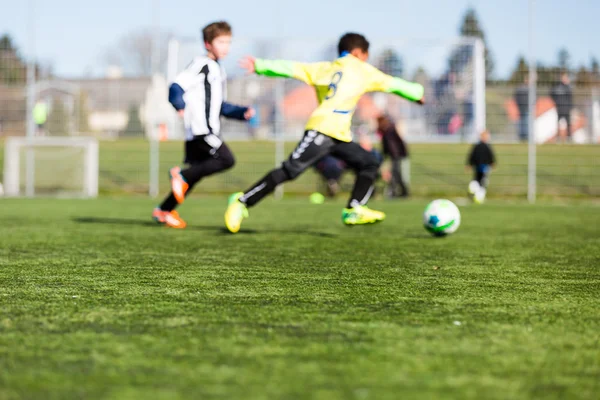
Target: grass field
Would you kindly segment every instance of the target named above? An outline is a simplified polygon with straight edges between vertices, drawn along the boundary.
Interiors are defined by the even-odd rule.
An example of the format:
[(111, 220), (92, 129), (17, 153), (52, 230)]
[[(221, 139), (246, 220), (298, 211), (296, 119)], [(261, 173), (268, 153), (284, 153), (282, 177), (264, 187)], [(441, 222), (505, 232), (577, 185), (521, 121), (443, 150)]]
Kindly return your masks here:
[[(542, 197), (590, 198), (600, 196), (600, 146), (543, 145), (538, 147), (537, 183), (538, 195)], [(464, 165), (469, 146), (465, 144), (411, 144), (411, 167), (410, 176), (412, 192), (420, 196), (462, 196), (471, 177), (470, 173), (465, 172)], [(143, 194), (148, 193), (149, 171), (149, 147), (146, 141), (125, 139), (113, 142), (107, 141), (100, 142), (100, 193), (109, 195), (138, 193)], [(255, 141), (230, 143), (238, 161), (234, 169), (206, 180), (198, 190), (204, 193), (222, 194), (245, 189), (261, 177), (275, 165), (275, 146), (274, 142)], [(491, 174), (490, 197), (502, 197), (525, 198), (527, 191), (527, 145), (495, 145), (499, 168)], [(53, 148), (52, 152), (39, 150), (36, 178), (40, 192), (54, 189), (69, 183), (81, 188), (83, 175), (81, 156), (69, 148), (58, 152)], [(161, 193), (168, 190), (168, 169), (182, 162), (182, 142), (167, 142), (160, 145), (160, 163)], [(317, 177), (312, 171), (309, 171), (294, 182), (286, 184), (287, 193), (305, 194), (317, 190)], [(291, 152), (296, 143), (290, 141), (286, 146), (286, 155)], [(0, 173), (2, 169), (3, 151), (0, 147)]]
[(135, 199), (104, 199), (91, 201), (53, 200), (1, 200), (0, 210), (0, 399), (70, 399), (74, 398), (161, 399), (194, 398), (215, 399), (597, 399), (600, 389), (600, 207), (592, 205), (565, 206), (508, 204), (462, 207), (463, 224), (456, 235), (443, 239), (431, 238), (419, 224), (424, 201), (373, 203), (373, 207), (389, 212), (385, 223), (368, 227), (345, 228), (339, 221), (342, 202), (313, 206), (302, 200), (268, 201), (255, 208), (238, 236), (222, 232), (223, 199), (192, 199), (181, 209), (190, 226), (184, 231), (169, 230), (149, 222), (152, 201)]

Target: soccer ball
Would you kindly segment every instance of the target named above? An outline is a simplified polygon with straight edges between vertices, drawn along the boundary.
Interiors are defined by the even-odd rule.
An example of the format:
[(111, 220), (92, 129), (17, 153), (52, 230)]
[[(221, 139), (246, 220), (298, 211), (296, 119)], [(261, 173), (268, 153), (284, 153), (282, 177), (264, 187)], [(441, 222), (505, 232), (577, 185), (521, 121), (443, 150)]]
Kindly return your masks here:
[(442, 199), (438, 199), (430, 203), (426, 208), (423, 217), (424, 227), (435, 236), (445, 236), (455, 232), (460, 225), (461, 220), (460, 211), (454, 203), (448, 200)]

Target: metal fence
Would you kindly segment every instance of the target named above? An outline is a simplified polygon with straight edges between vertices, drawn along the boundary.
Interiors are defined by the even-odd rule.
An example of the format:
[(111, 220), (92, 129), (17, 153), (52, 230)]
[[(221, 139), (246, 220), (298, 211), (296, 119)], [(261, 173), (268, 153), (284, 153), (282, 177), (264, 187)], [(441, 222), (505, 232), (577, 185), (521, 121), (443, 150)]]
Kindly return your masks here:
[[(468, 151), (482, 129), (487, 128), (491, 133), (499, 168), (492, 174), (489, 197), (526, 197), (528, 190), (529, 157), (526, 141), (531, 130), (527, 124), (528, 112), (524, 112), (531, 94), (536, 98), (534, 137), (537, 144), (537, 195), (544, 197), (576, 197), (587, 198), (600, 196), (600, 91), (597, 86), (570, 84), (572, 101), (558, 110), (556, 92), (562, 78), (559, 73), (537, 81), (536, 92), (531, 92), (524, 79), (520, 82), (485, 82), (481, 43), (473, 38), (425, 43), (411, 40), (374, 40), (372, 63), (389, 73), (425, 83), (428, 103), (424, 108), (387, 95), (366, 96), (358, 106), (353, 131), (365, 133), (378, 148), (374, 119), (382, 111), (392, 116), (410, 148), (410, 173), (406, 177), (415, 195), (463, 196), (470, 178), (464, 167)], [(100, 140), (99, 194), (150, 193), (154, 195), (168, 190), (167, 170), (182, 161), (181, 124), (167, 102), (168, 83), (191, 58), (203, 50), (198, 42), (181, 40), (171, 45), (172, 54), (169, 71), (151, 77), (122, 75), (118, 69), (109, 69), (105, 77), (90, 79), (65, 79), (47, 76), (38, 68), (33, 68), (27, 82), (28, 63), (10, 48), (0, 49), (0, 137), (25, 136), (30, 128), (34, 136), (94, 136)], [(255, 40), (236, 38), (234, 50), (226, 67), (229, 74), (229, 97), (233, 102), (252, 105), (258, 110), (258, 117), (249, 124), (226, 122), (223, 126), (224, 135), (234, 149), (238, 163), (234, 170), (202, 182), (202, 193), (224, 193), (243, 189), (284, 158), (302, 133), (304, 123), (316, 104), (312, 89), (296, 82), (241, 76), (234, 63), (240, 54), (251, 53), (270, 58), (295, 58), (305, 61), (335, 58), (334, 42), (319, 40)], [(77, 160), (65, 160), (71, 153), (57, 151), (54, 155), (47, 152), (37, 157), (37, 168), (50, 169), (59, 164), (71, 166), (60, 174), (76, 173)], [(320, 179), (311, 171), (298, 180), (286, 185), (286, 193), (308, 193), (321, 188)], [(386, 177), (389, 166), (384, 162), (381, 175)], [(38, 179), (34, 185), (44, 189), (45, 182)]]

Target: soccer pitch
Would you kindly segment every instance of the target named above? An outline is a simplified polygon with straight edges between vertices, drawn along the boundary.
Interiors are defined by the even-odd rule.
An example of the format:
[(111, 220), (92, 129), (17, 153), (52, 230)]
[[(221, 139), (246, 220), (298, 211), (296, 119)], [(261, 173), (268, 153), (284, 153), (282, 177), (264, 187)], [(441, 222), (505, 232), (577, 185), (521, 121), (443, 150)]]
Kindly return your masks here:
[(372, 207), (387, 212), (389, 218), (379, 225), (349, 228), (340, 223), (341, 201), (315, 206), (302, 199), (266, 202), (253, 209), (240, 234), (230, 235), (222, 231), (225, 198), (191, 199), (180, 209), (190, 228), (179, 231), (155, 225), (149, 218), (154, 202), (147, 199), (105, 199), (88, 201), (60, 200), (0, 200), (0, 399), (142, 398), (313, 399), (530, 399), (596, 399), (600, 390), (600, 207), (591, 203), (565, 206), (494, 203), (461, 207), (463, 223), (457, 234), (440, 240), (432, 237), (421, 227), (421, 213), (427, 201), (373, 202)]

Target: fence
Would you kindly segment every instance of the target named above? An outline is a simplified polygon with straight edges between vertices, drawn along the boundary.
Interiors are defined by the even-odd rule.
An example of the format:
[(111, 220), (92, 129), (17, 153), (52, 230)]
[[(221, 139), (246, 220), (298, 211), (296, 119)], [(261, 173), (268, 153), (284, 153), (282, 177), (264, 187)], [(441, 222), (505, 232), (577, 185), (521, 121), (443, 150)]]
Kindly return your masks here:
[[(424, 108), (387, 95), (363, 97), (354, 120), (353, 130), (367, 132), (378, 147), (374, 131), (374, 117), (381, 112), (389, 113), (396, 121), (411, 150), (411, 189), (415, 195), (464, 195), (470, 176), (464, 169), (467, 151), (484, 125), (491, 131), (499, 167), (492, 175), (489, 196), (525, 196), (527, 192), (527, 145), (520, 142), (524, 135), (523, 114), (519, 109), (527, 93), (516, 79), (510, 83), (484, 82), (481, 42), (470, 39), (422, 43), (418, 41), (392, 39), (373, 42), (372, 62), (386, 72), (425, 83), (428, 103)], [(46, 76), (36, 69), (37, 83), (31, 88), (36, 100), (31, 114), (36, 120), (35, 134), (43, 136), (93, 136), (100, 139), (99, 189), (101, 194), (144, 194), (168, 189), (167, 170), (171, 166), (182, 162), (181, 128), (167, 101), (168, 81), (201, 49), (198, 42), (181, 41), (171, 46), (178, 51), (171, 59), (170, 70), (166, 76), (144, 77), (124, 77), (114, 68), (102, 79), (61, 79)], [(234, 150), (239, 164), (233, 171), (206, 180), (202, 185), (202, 193), (224, 193), (246, 188), (290, 151), (303, 129), (304, 122), (316, 104), (313, 90), (295, 82), (242, 76), (234, 64), (239, 55), (249, 52), (272, 58), (297, 58), (304, 61), (335, 58), (334, 43), (318, 40), (300, 40), (276, 41), (236, 39), (227, 69), (229, 74), (229, 97), (232, 102), (255, 105), (260, 116), (249, 125), (230, 121), (223, 125), (224, 135)], [(537, 175), (538, 196), (596, 197), (600, 195), (600, 146), (600, 93), (595, 85), (572, 85), (572, 104), (568, 105), (568, 118), (558, 115), (556, 91), (560, 77), (555, 73), (551, 79), (538, 80), (535, 138), (538, 142)], [(9, 49), (4, 48), (0, 54), (0, 137), (26, 135), (27, 115), (26, 65)], [(76, 174), (78, 163), (65, 160), (72, 153), (64, 152), (38, 155), (35, 169), (49, 169), (61, 162), (61, 175)], [(319, 188), (319, 180), (312, 171), (286, 186), (286, 193), (309, 193)], [(146, 139), (167, 136), (170, 140), (160, 142), (153, 161), (155, 170), (160, 171), (159, 187), (152, 187), (151, 142)], [(51, 193), (57, 186), (40, 178), (35, 183), (38, 193)]]

